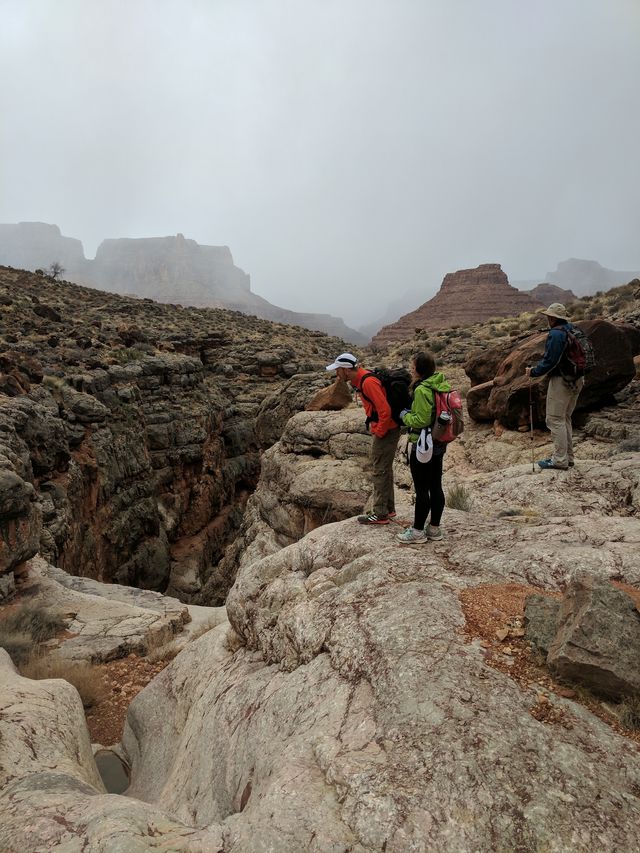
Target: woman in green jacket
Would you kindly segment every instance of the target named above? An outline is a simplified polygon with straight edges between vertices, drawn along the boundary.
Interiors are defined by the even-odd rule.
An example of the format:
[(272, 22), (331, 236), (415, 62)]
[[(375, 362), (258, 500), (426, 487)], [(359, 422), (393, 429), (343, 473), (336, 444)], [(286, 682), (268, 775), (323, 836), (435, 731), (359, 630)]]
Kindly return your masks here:
[[(420, 352), (413, 359), (413, 371), (414, 381), (412, 387), (413, 400), (411, 410), (404, 410), (401, 416), (403, 422), (409, 429), (409, 463), (416, 494), (414, 524), (396, 537), (404, 544), (416, 544), (444, 538), (440, 529), (440, 523), (445, 504), (445, 498), (442, 486), (443, 458), (446, 450), (446, 444), (434, 440), (431, 460), (425, 463), (418, 461), (416, 453), (416, 447), (422, 428), (432, 428), (435, 418), (435, 391), (450, 391), (451, 387), (442, 373), (436, 372), (435, 358), (431, 352)], [(425, 524), (430, 513), (430, 522), (425, 530)]]

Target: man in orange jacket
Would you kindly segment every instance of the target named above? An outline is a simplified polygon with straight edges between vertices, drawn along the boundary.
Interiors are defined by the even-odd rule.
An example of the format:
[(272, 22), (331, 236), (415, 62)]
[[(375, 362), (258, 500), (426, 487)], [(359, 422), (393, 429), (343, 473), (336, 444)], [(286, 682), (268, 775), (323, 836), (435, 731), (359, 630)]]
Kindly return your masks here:
[(362, 524), (388, 524), (390, 518), (395, 517), (395, 508), (393, 474), (393, 463), (400, 434), (400, 427), (393, 419), (384, 389), (379, 379), (362, 367), (358, 367), (357, 360), (351, 353), (342, 353), (332, 364), (327, 366), (326, 370), (335, 370), (339, 378), (349, 382), (359, 392), (367, 419), (367, 426), (373, 437), (370, 454), (372, 466), (373, 498), (373, 508), (371, 513), (358, 516), (358, 522)]

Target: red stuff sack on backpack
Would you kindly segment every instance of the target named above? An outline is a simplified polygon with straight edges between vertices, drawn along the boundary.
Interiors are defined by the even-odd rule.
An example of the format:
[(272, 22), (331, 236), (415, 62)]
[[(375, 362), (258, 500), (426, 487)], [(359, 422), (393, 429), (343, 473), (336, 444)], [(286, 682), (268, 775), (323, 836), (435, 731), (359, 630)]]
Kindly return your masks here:
[(447, 425), (440, 424), (440, 429), (438, 430), (437, 441), (444, 443), (451, 442), (463, 432), (464, 428), (462, 401), (460, 394), (457, 390), (452, 390), (448, 392), (440, 391), (434, 391), (435, 408), (436, 408), (434, 424), (438, 422), (439, 416), (443, 413), (448, 414), (450, 419)]

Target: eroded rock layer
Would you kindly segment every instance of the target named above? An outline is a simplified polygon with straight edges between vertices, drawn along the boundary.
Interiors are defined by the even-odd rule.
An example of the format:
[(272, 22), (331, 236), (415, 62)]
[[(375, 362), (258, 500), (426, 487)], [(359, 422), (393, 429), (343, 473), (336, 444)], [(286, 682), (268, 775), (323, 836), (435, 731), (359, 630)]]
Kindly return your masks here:
[(210, 309), (185, 309), (121, 297), (0, 267), (0, 295), (4, 303), (0, 321), (0, 441), (0, 579), (0, 591), (8, 589), (8, 576), (39, 550), (47, 559), (79, 575), (169, 592), (187, 601), (195, 601), (236, 528), (259, 473), (259, 444), (255, 432), (255, 420), (261, 401), (298, 372), (318, 376), (314, 390), (330, 381), (323, 366), (345, 346), (344, 342), (302, 329), (276, 325), (237, 313)]

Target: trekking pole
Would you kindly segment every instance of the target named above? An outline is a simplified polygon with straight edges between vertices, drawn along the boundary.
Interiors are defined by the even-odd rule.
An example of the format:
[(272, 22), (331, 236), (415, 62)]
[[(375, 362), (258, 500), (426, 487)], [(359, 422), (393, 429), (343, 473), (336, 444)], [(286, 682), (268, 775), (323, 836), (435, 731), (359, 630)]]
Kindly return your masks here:
[(534, 436), (533, 413), (533, 406), (532, 379), (529, 374), (529, 405), (530, 427), (530, 435), (531, 441), (530, 443), (531, 455), (532, 473), (535, 473), (534, 450)]

